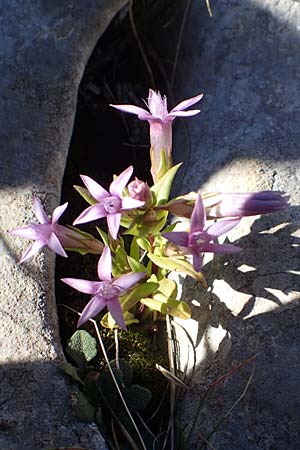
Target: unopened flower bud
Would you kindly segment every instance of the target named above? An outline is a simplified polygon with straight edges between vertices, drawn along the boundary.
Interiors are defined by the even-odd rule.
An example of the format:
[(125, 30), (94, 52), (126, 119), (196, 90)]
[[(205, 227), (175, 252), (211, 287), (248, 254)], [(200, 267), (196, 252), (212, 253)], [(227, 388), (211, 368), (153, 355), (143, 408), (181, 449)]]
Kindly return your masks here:
[(128, 184), (128, 191), (131, 198), (145, 202), (145, 204), (150, 203), (152, 198), (151, 196), (151, 192), (149, 187), (148, 184), (142, 181), (137, 178), (135, 178), (135, 180)]

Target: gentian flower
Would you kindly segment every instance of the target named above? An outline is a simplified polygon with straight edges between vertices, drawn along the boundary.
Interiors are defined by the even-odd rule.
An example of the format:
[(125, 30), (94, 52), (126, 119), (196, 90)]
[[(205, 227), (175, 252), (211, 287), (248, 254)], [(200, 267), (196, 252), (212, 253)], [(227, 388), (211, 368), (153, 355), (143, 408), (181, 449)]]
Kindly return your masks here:
[(145, 204), (147, 204), (151, 203), (152, 198), (150, 189), (147, 183), (142, 181), (137, 178), (135, 178), (135, 180), (128, 184), (127, 189), (128, 187), (128, 192), (131, 198), (139, 200), (145, 202)]
[[(149, 111), (133, 105), (109, 105), (121, 111), (137, 115), (140, 120), (147, 120), (150, 126), (150, 139), (151, 147), (150, 151), (151, 163), (151, 171), (154, 183), (163, 176), (166, 171), (173, 166), (171, 153), (172, 145), (172, 122), (177, 117), (186, 117), (198, 114), (200, 110), (194, 110), (184, 111), (189, 107), (198, 102), (203, 98), (203, 93), (192, 98), (182, 101), (169, 112), (167, 108), (167, 96), (162, 97), (160, 93), (149, 89), (149, 93), (147, 106)], [(163, 166), (165, 162), (165, 168)]]
[(212, 218), (229, 217), (239, 217), (257, 215), (275, 212), (287, 208), (289, 197), (284, 192), (276, 191), (260, 191), (262, 192), (244, 193), (218, 193), (209, 195), (204, 199), (204, 203), (208, 217)]
[(90, 301), (83, 310), (77, 325), (79, 327), (90, 319), (94, 317), (106, 307), (115, 321), (121, 328), (126, 329), (121, 306), (119, 301), (119, 297), (141, 280), (145, 275), (145, 273), (132, 273), (126, 274), (114, 279), (111, 276), (112, 262), (111, 253), (109, 247), (105, 246), (98, 263), (98, 274), (100, 281), (90, 281), (81, 279), (67, 278), (62, 279), (62, 281), (80, 292), (93, 295)]
[(144, 201), (137, 200), (130, 197), (122, 196), (122, 193), (133, 172), (133, 168), (131, 165), (117, 177), (110, 185), (108, 192), (90, 177), (81, 175), (81, 177), (90, 194), (98, 202), (83, 211), (78, 218), (74, 221), (74, 225), (84, 223), (106, 217), (110, 233), (113, 238), (116, 239), (120, 224), (121, 216), (122, 211), (140, 207), (144, 205)]
[(241, 248), (231, 244), (220, 244), (212, 242), (218, 237), (235, 227), (240, 221), (240, 219), (233, 219), (220, 221), (213, 224), (205, 229), (206, 216), (204, 206), (201, 195), (199, 194), (191, 217), (190, 232), (172, 232), (162, 233), (163, 238), (164, 237), (178, 246), (182, 249), (183, 254), (192, 255), (194, 268), (198, 273), (201, 269), (202, 261), (202, 253), (206, 252), (221, 253), (232, 253), (239, 252)]
[(68, 203), (66, 203), (54, 209), (51, 220), (47, 215), (44, 210), (39, 199), (35, 195), (33, 199), (35, 215), (41, 224), (31, 224), (27, 226), (15, 229), (10, 232), (11, 234), (36, 241), (31, 245), (30, 245), (21, 257), (20, 263), (24, 262), (37, 253), (42, 247), (46, 245), (54, 252), (62, 256), (67, 257), (61, 242), (62, 227), (66, 230), (68, 229), (57, 224), (58, 220), (67, 207)]

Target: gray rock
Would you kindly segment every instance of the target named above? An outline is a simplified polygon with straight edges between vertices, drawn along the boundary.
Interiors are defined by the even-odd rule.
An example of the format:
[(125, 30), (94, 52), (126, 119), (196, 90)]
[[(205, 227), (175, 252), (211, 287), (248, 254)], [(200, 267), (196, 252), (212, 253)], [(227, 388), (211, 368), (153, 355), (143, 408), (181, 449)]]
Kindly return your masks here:
[[(177, 152), (176, 159), (188, 161), (180, 192), (187, 192), (198, 188), (202, 191), (242, 192), (269, 189), (287, 191), (291, 197), (291, 206), (288, 210), (259, 218), (244, 219), (241, 226), (228, 234), (229, 240), (244, 248), (241, 254), (220, 256), (208, 261), (204, 269), (209, 285), (208, 292), (193, 282), (186, 280), (183, 286), (183, 296), (193, 302), (193, 320), (181, 323), (191, 335), (195, 348), (196, 367), (191, 390), (184, 397), (181, 413), (182, 422), (189, 427), (200, 399), (210, 384), (255, 354), (255, 372), (246, 395), (211, 442), (215, 449), (276, 450), (299, 448), (300, 429), (299, 422), (300, 390), (299, 294), (300, 288), (299, 274), (300, 164), (299, 98), (300, 64), (300, 3), (292, 0), (269, 0), (237, 1), (229, 0), (213, 4), (214, 17), (210, 20), (204, 6), (194, 2), (184, 50), (184, 60), (181, 70), (183, 88), (178, 95), (178, 101), (204, 91), (201, 115), (191, 119), (189, 125), (192, 144), (190, 155)], [(192, 436), (194, 448), (201, 449), (203, 443), (200, 433), (207, 437), (214, 426), (243, 392), (253, 365), (253, 361), (218, 385), (206, 401)], [(178, 327), (182, 368), (186, 362), (188, 346), (193, 355), (191, 346)], [(192, 356), (188, 365), (191, 374), (193, 363)]]
[(1, 310), (0, 343), (1, 379), (0, 450), (38, 450), (52, 447), (73, 446), (87, 447), (91, 450), (106, 448), (103, 440), (96, 427), (79, 423), (73, 417), (70, 398), (73, 389), (58, 369), (58, 365), (64, 359), (60, 344), (54, 290), (54, 256), (47, 251), (39, 253), (38, 257), (21, 266), (16, 263), (29, 242), (10, 236), (7, 231), (35, 220), (32, 205), (32, 193), (38, 194), (44, 201), (49, 213), (59, 202), (61, 185), (73, 124), (78, 86), (87, 61), (97, 40), (119, 8), (125, 4), (125, 0), (58, 1), (54, 0), (2, 0), (0, 7), (0, 43), (1, 65), (0, 96), (1, 139), (0, 162), (0, 249), (0, 304)]

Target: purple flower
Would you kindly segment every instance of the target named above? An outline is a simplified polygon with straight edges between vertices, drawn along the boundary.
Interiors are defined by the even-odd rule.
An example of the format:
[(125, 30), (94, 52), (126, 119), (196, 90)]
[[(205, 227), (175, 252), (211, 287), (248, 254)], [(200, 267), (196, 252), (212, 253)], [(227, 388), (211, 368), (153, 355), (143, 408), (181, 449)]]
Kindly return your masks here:
[(142, 201), (148, 204), (151, 203), (152, 198), (150, 189), (147, 183), (146, 183), (142, 181), (137, 178), (134, 178), (136, 179), (127, 185), (129, 186), (127, 186), (130, 197), (134, 199)]
[(225, 217), (239, 217), (257, 215), (275, 212), (279, 210), (287, 208), (289, 197), (284, 192), (276, 191), (260, 191), (262, 192), (246, 193), (216, 193), (204, 199), (204, 203), (208, 217), (214, 218)]
[(66, 257), (67, 256), (60, 241), (61, 228), (65, 228), (56, 223), (67, 207), (68, 203), (58, 206), (53, 212), (51, 220), (49, 219), (44, 210), (39, 199), (35, 196), (33, 196), (34, 209), (36, 216), (40, 223), (41, 224), (32, 224), (24, 227), (13, 229), (10, 233), (27, 239), (31, 239), (35, 241), (32, 245), (30, 245), (21, 257), (20, 263), (24, 262), (37, 253), (43, 246), (47, 245), (51, 250), (60, 255)]
[(83, 211), (78, 218), (74, 221), (74, 225), (84, 223), (102, 218), (107, 217), (108, 228), (112, 237), (116, 239), (120, 224), (121, 216), (122, 211), (140, 207), (144, 205), (144, 201), (137, 200), (130, 197), (122, 196), (122, 193), (133, 172), (133, 168), (131, 165), (117, 177), (110, 185), (109, 192), (102, 188), (99, 184), (89, 177), (81, 175), (81, 178), (92, 196), (97, 202)]
[[(109, 105), (121, 111), (137, 115), (140, 120), (148, 120), (150, 127), (150, 137), (151, 147), (150, 151), (151, 163), (151, 172), (155, 183), (165, 172), (165, 171), (172, 167), (172, 158), (171, 154), (172, 144), (172, 122), (177, 117), (186, 117), (198, 114), (201, 110), (194, 110), (184, 111), (189, 107), (198, 102), (203, 98), (203, 93), (187, 100), (182, 101), (169, 112), (167, 108), (167, 96), (162, 97), (160, 93), (149, 89), (149, 93), (147, 106), (150, 112), (142, 108), (132, 105)], [(162, 151), (164, 156), (164, 162), (162, 160)], [(165, 168), (162, 166), (165, 161)]]
[(219, 244), (212, 242), (218, 237), (235, 227), (240, 221), (240, 219), (235, 219), (219, 221), (204, 229), (206, 220), (205, 210), (201, 195), (199, 194), (191, 217), (190, 232), (173, 232), (161, 233), (165, 238), (182, 248), (184, 254), (191, 254), (193, 257), (193, 264), (194, 268), (198, 273), (201, 269), (202, 261), (202, 252), (225, 253), (233, 253), (238, 252), (242, 249), (231, 244)]
[(106, 307), (115, 321), (121, 328), (126, 329), (121, 306), (119, 301), (119, 297), (141, 280), (145, 275), (145, 273), (132, 273), (126, 274), (114, 279), (111, 278), (112, 261), (111, 254), (109, 247), (105, 246), (98, 263), (98, 274), (100, 281), (90, 281), (81, 279), (67, 278), (62, 279), (62, 281), (80, 292), (93, 295), (90, 301), (83, 310), (77, 325), (79, 327), (90, 319), (94, 317)]

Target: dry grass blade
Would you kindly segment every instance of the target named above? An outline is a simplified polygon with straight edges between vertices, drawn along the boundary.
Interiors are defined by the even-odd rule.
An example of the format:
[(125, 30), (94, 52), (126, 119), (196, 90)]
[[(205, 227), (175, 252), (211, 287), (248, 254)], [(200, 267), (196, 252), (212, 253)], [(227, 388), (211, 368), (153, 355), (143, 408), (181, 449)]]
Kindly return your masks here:
[(188, 386), (180, 379), (168, 370), (158, 364), (156, 364), (156, 368), (172, 383), (173, 383), (178, 386), (185, 389), (188, 389)]

